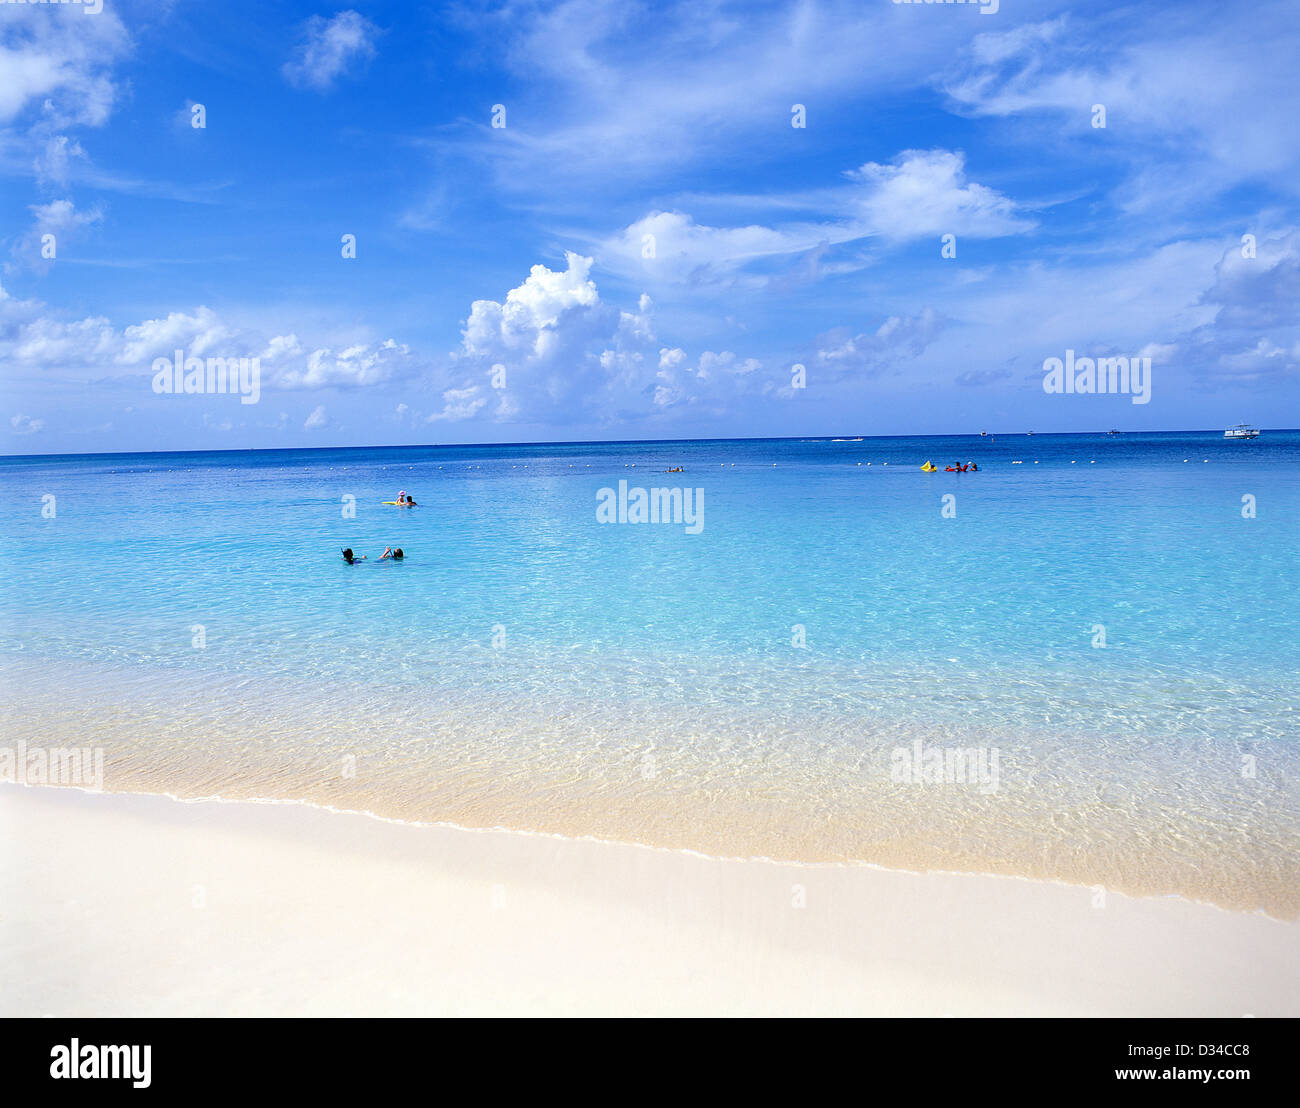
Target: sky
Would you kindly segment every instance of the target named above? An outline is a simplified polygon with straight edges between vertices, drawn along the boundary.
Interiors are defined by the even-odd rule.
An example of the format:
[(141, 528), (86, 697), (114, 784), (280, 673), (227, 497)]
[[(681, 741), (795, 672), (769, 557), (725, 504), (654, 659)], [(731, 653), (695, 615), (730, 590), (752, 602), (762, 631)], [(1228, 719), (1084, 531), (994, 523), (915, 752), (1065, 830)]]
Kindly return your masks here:
[[(1051, 0), (617, 3), (574, 0), (472, 4), (229, 2), (0, 3), (0, 454), (486, 442), (1185, 429), (1300, 425), (1300, 4), (1284, 2), (1064, 3)], [(1047, 392), (1044, 364), (1064, 359), (1150, 359), (1147, 395)], [(245, 360), (243, 387), (220, 390), (210, 359)]]

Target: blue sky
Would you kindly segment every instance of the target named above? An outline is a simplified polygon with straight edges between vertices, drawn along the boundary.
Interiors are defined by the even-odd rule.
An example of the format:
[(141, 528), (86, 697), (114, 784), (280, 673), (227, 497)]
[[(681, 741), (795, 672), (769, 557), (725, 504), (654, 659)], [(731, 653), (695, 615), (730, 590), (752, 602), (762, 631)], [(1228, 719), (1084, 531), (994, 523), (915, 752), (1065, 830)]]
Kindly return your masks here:
[[(457, 4), (103, 3), (0, 6), (0, 452), (29, 453), (586, 439), (1214, 428), (1244, 420), (1275, 427), (1300, 424), (1300, 9), (1293, 3), (987, 3), (553, 3)], [(1066, 354), (1151, 358), (1151, 398), (1045, 394), (1043, 361)], [(158, 394), (153, 363), (179, 349), (188, 357), (258, 358), (259, 396)]]

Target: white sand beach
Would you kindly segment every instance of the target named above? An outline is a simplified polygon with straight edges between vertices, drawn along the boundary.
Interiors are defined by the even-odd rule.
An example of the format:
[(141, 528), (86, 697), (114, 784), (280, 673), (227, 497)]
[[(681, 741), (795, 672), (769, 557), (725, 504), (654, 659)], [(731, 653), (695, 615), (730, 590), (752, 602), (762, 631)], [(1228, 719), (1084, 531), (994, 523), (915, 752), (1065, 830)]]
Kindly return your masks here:
[(1008, 878), (718, 860), (628, 845), (492, 831), (410, 826), (290, 804), (200, 802), (0, 785), (0, 827), (6, 844), (0, 870), (0, 1016), (671, 1014), (951, 1016), (1294, 1016), (1300, 1014), (1300, 924), (1168, 898), (1135, 899), (1110, 892), (1100, 908), (1091, 889)]

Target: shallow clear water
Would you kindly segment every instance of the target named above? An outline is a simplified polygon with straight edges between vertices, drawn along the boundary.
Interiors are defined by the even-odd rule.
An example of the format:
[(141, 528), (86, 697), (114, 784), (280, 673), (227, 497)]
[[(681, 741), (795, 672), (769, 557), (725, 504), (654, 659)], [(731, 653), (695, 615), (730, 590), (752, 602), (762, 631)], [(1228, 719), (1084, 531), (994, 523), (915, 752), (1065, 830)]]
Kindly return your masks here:
[[(0, 509), (9, 555), (0, 614), (0, 653), (10, 742), (104, 746), (107, 789), (303, 799), (403, 818), (590, 834), (723, 854), (987, 870), (1186, 895), (1291, 915), (1300, 913), (1300, 735), (1295, 653), (1300, 637), (1300, 433), (1270, 431), (1252, 443), (1224, 442), (1219, 434), (714, 442), (0, 458)], [(597, 522), (598, 489), (628, 486), (703, 489), (702, 526)], [(897, 758), (918, 739), (926, 751), (970, 746), (999, 754), (997, 784), (897, 780)], [(919, 464), (973, 458), (981, 472), (923, 474)], [(380, 504), (407, 488), (422, 506), (407, 511)], [(375, 563), (385, 544), (405, 548), (404, 564)], [(340, 546), (370, 554), (370, 562), (346, 567)]]

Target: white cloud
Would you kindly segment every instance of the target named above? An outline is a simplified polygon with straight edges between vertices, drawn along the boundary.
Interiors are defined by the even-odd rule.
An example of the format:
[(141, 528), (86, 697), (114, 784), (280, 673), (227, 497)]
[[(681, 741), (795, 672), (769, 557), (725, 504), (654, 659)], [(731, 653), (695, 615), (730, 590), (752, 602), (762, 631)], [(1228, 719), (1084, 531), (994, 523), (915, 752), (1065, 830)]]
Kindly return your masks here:
[(943, 328), (945, 321), (932, 309), (926, 308), (911, 317), (890, 316), (874, 332), (854, 334), (844, 327), (820, 336), (814, 356), (816, 366), (834, 380), (844, 377), (858, 378), (875, 375), (897, 367), (902, 361), (919, 357)]
[(14, 123), (28, 108), (39, 104), (41, 124), (47, 132), (76, 125), (99, 126), (107, 120), (119, 90), (111, 73), (113, 65), (127, 54), (132, 46), (123, 24), (110, 7), (90, 17), (79, 6), (53, 5), (36, 10), (14, 5), (0, 7), (0, 124)]
[[(409, 347), (389, 339), (377, 344), (355, 344), (339, 351), (328, 348), (314, 349), (304, 360), (298, 359), (283, 368), (274, 368), (269, 381), (273, 386), (285, 389), (314, 389), (328, 387), (356, 388), (380, 384), (402, 377), (411, 371), (412, 361)], [(296, 336), (281, 336), (271, 340), (268, 349), (279, 351), (297, 347)]]
[(659, 370), (661, 375), (673, 370), (684, 362), (686, 357), (685, 351), (680, 348), (662, 348), (659, 355)]
[(56, 253), (75, 240), (81, 230), (100, 221), (102, 217), (101, 209), (78, 210), (70, 199), (62, 199), (28, 207), (34, 217), (34, 225), (30, 230), (15, 239), (10, 252), (17, 265), (44, 272), (52, 266), (54, 260), (44, 255), (45, 235), (52, 235)]
[(709, 379), (720, 373), (728, 373), (736, 375), (749, 375), (761, 367), (761, 363), (755, 358), (739, 359), (732, 351), (724, 351), (717, 353), (706, 351), (700, 355), (697, 372), (700, 379)]
[(235, 338), (233, 331), (220, 321), (215, 312), (205, 306), (201, 306), (192, 313), (173, 312), (163, 319), (148, 320), (125, 328), (114, 360), (120, 365), (148, 365), (155, 357), (172, 355), (177, 348), (195, 356), (203, 356), (222, 348), (228, 348)]
[(42, 430), (45, 425), (42, 419), (34, 419), (24, 414), (17, 414), (10, 418), (10, 425), (13, 433), (21, 435), (33, 434)]
[(668, 166), (751, 156), (758, 145), (769, 148), (802, 135), (790, 127), (792, 102), (807, 104), (810, 128), (833, 113), (877, 103), (880, 94), (919, 86), (971, 36), (968, 19), (927, 19), (923, 34), (914, 13), (889, 4), (844, 0), (766, 5), (720, 0), (702, 6), (689, 0), (669, 0), (653, 5), (612, 5), (594, 0), (563, 0), (549, 5), (508, 5), (491, 17), (465, 18), (466, 29), (479, 28), (524, 85), (533, 106), (533, 126), (492, 132), (481, 151), (496, 162), (502, 185), (535, 192), (615, 181), (620, 189)]
[[(739, 389), (738, 384), (760, 367), (757, 361), (726, 352), (704, 352), (698, 366), (688, 366), (684, 349), (658, 345), (652, 324), (653, 300), (645, 293), (638, 297), (635, 311), (617, 310), (603, 302), (591, 274), (592, 259), (568, 252), (563, 272), (535, 264), (523, 284), (509, 291), (503, 301), (475, 300), (463, 331), (459, 364), (477, 368), (479, 376), (444, 394), (444, 410), (430, 419), (465, 419), (481, 415), (499, 421), (519, 419), (539, 423), (585, 418), (608, 423), (643, 417), (657, 409), (716, 400)], [(493, 378), (504, 377), (505, 389), (484, 387)]]
[(64, 185), (68, 180), (74, 160), (86, 160), (86, 152), (78, 141), (65, 134), (57, 134), (49, 137), (35, 155), (33, 165), (38, 181), (49, 184)]
[[(900, 241), (948, 233), (982, 239), (1021, 234), (1035, 227), (1007, 195), (967, 179), (963, 153), (938, 149), (903, 151), (887, 164), (870, 162), (843, 174), (848, 183), (797, 197), (766, 197), (764, 205), (798, 207), (821, 212), (816, 220), (792, 221), (770, 226), (754, 223), (729, 228), (697, 223), (691, 215), (677, 211), (653, 211), (600, 244), (599, 255), (618, 271), (662, 283), (695, 285), (765, 282), (773, 264), (803, 253), (815, 258), (814, 275), (844, 271), (844, 264), (828, 264), (823, 256), (828, 248), (872, 238)], [(748, 198), (734, 198), (738, 206)]]
[(39, 301), (14, 299), (0, 287), (0, 360), (34, 373), (59, 374), (83, 380), (88, 376), (132, 376), (150, 373), (153, 360), (181, 350), (188, 356), (260, 357), (263, 386), (288, 390), (364, 388), (414, 376), (424, 368), (407, 346), (389, 338), (379, 342), (354, 342), (344, 347), (305, 346), (294, 333), (267, 338), (256, 331), (231, 323), (206, 306), (131, 325), (119, 330), (105, 317), (89, 317), (78, 320), (61, 319)]
[(540, 360), (549, 358), (559, 350), (565, 330), (582, 325), (599, 305), (599, 296), (595, 284), (588, 278), (593, 259), (566, 251), (566, 270), (560, 273), (540, 264), (533, 266), (525, 282), (508, 293), (504, 303), (488, 300), (474, 301), (462, 335), (464, 352), (472, 356), (501, 357), (525, 357)]
[[(1102, 16), (1103, 24), (1089, 19), (1088, 12), (976, 36), (944, 86), (952, 108), (971, 116), (1022, 117), (1021, 135), (1040, 146), (1076, 139), (1096, 144), (1105, 137), (1097, 156), (1129, 172), (1115, 196), (1125, 210), (1152, 214), (1201, 203), (1209, 196), (1245, 181), (1293, 182), (1300, 165), (1300, 140), (1293, 122), (1300, 113), (1300, 85), (1295, 80), (1293, 59), (1300, 51), (1300, 26), (1283, 3), (1214, 7), (1210, 15), (1173, 20), (1165, 12), (1135, 8), (1118, 17)], [(1092, 105), (1104, 105), (1108, 124), (1103, 134), (1092, 127)]]
[(329, 421), (324, 405), (317, 405), (308, 416), (303, 425), (305, 430), (312, 430), (324, 428), (328, 425)]
[(995, 190), (966, 179), (964, 157), (960, 152), (937, 149), (927, 151), (911, 150), (902, 152), (889, 164), (868, 163), (847, 175), (865, 187), (849, 201), (859, 210), (858, 224), (876, 234), (901, 239), (948, 233), (979, 238), (997, 238), (1029, 230), (1034, 223), (1018, 215), (1015, 203)]
[(755, 358), (740, 358), (732, 351), (703, 351), (694, 367), (688, 364), (687, 356), (681, 348), (661, 348), (659, 355), (659, 366), (655, 375), (656, 381), (650, 394), (655, 408), (666, 409), (680, 405), (725, 407), (729, 400), (734, 400), (754, 386), (761, 393), (767, 383), (749, 380), (749, 376), (763, 367)]
[(299, 87), (308, 87), (322, 92), (330, 90), (336, 80), (357, 63), (374, 57), (378, 28), (355, 10), (340, 12), (329, 21), (319, 16), (312, 17), (304, 26), (304, 37), (293, 58), (281, 69), (288, 82)]
[(472, 418), (489, 402), (480, 387), (474, 385), (465, 388), (445, 390), (442, 395), (444, 406), (441, 412), (432, 414), (427, 418), (427, 422), (452, 421), (459, 421)]

